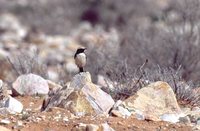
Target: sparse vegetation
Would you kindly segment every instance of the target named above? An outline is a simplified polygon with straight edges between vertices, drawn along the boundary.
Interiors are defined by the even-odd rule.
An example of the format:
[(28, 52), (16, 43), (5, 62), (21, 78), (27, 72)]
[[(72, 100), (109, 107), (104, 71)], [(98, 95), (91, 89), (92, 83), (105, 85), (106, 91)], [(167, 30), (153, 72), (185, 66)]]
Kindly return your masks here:
[(42, 63), (41, 59), (37, 56), (38, 52), (30, 52), (24, 51), (22, 52), (21, 50), (21, 52), (17, 54), (12, 56), (12, 58), (10, 57), (8, 57), (8, 61), (12, 67), (12, 68), (15, 72), (16, 76), (18, 76), (24, 74), (32, 73), (37, 74), (45, 78), (48, 78), (47, 67), (44, 63)]
[[(165, 10), (161, 13), (162, 15), (155, 14), (153, 16), (159, 18), (151, 23), (148, 28), (137, 28), (136, 22), (128, 23), (130, 19), (124, 23), (123, 28), (119, 28), (121, 29), (123, 34), (120, 51), (119, 55), (113, 57), (108, 54), (110, 53), (99, 53), (100, 51), (98, 49), (90, 54), (89, 59), (93, 60), (98, 58), (98, 61), (92, 61), (95, 63), (89, 63), (93, 66), (94, 64), (95, 66), (92, 70), (90, 66), (89, 70), (95, 74), (102, 74), (106, 77), (112, 81), (116, 88), (114, 96), (121, 94), (128, 95), (135, 94), (133, 93), (142, 87), (134, 87), (129, 84), (134, 82), (132, 80), (137, 80), (139, 76), (144, 73), (140, 82), (144, 80), (151, 82), (160, 80), (168, 82), (173, 88), (179, 100), (188, 101), (188, 103), (198, 103), (199, 98), (200, 98), (198, 94), (192, 93), (192, 89), (198, 87), (199, 81), (199, 77), (200, 63), (199, 61), (200, 57), (199, 24), (198, 22), (199, 18), (199, 1), (195, 0), (190, 1), (188, 0), (183, 1), (173, 1), (171, 7)], [(143, 68), (139, 75), (135, 75), (137, 70), (138, 66), (142, 65), (147, 58), (149, 61), (145, 68)], [(130, 14), (126, 17), (126, 13), (132, 11), (127, 8), (127, 12), (123, 12), (123, 17), (135, 18), (134, 14)], [(170, 14), (177, 15), (176, 20), (170, 18)], [(181, 81), (190, 87), (186, 89), (185, 86), (180, 84)], [(158, 25), (164, 23), (163, 27), (159, 28), (158, 29)]]
[[(3, 81), (6, 89), (1, 91), (1, 98), (7, 96), (21, 100), (23, 104), (19, 109), (24, 111), (18, 115), (6, 115), (5, 118), (9, 118), (12, 125), (5, 126), (15, 130), (35, 128), (34, 130), (49, 130), (53, 129), (58, 130), (70, 129), (78, 127), (80, 122), (91, 122), (98, 123), (107, 121), (110, 126), (115, 122), (115, 128), (125, 130), (124, 125), (129, 126), (135, 121), (131, 119), (117, 119), (128, 122), (125, 124), (116, 123), (115, 118), (109, 116), (98, 121), (98, 116), (90, 116), (84, 117), (85, 114), (92, 114), (97, 111), (107, 113), (107, 109), (111, 111), (107, 114), (112, 115), (127, 117), (131, 114), (141, 115), (143, 123), (137, 122), (141, 127), (145, 124), (155, 126), (145, 119), (152, 120), (141, 110), (133, 109), (124, 104), (129, 96), (139, 97), (139, 93), (135, 95), (142, 88), (159, 80), (163, 85), (170, 84), (165, 88), (170, 89), (170, 95), (160, 95), (162, 89), (155, 93), (155, 98), (160, 102), (161, 96), (163, 96), (162, 104), (168, 106), (172, 97), (174, 102), (172, 108), (178, 112), (172, 117), (179, 117), (178, 111), (188, 106), (191, 113), (194, 108), (199, 111), (200, 103), (200, 23), (200, 0), (194, 0), (98, 0), (37, 0), (33, 1), (19, 0), (10, 2), (4, 0), (0, 0), (0, 77)], [(73, 56), (77, 48), (83, 46), (87, 47), (87, 64), (83, 69), (89, 72), (76, 75), (78, 73)], [(181, 126), (176, 126), (172, 124), (165, 126), (158, 122), (158, 126), (151, 129), (162, 130), (161, 127), (169, 129), (187, 129), (185, 125)], [(30, 77), (22, 74), (36, 73), (42, 79), (40, 84), (39, 79), (32, 82)], [(147, 101), (143, 103), (143, 96), (139, 104), (151, 104), (155, 103)], [(25, 76), (24, 80), (15, 81), (19, 75)], [(147, 108), (146, 111), (151, 113), (157, 106), (152, 105), (152, 109)], [(141, 130), (145, 129), (137, 127), (127, 127), (127, 129)], [(192, 125), (199, 123), (197, 120), (187, 122)], [(157, 119), (170, 115), (165, 112)], [(46, 92), (40, 96), (36, 88), (42, 91)], [(18, 124), (18, 120), (20, 120), (19, 124), (24, 124), (19, 128), (13, 124)], [(21, 94), (19, 92), (24, 88), (28, 89)], [(23, 82), (28, 84), (22, 87)], [(32, 91), (34, 95), (28, 96)], [(124, 103), (119, 105), (119, 100)], [(6, 15), (2, 18), (1, 13)], [(152, 92), (147, 90), (144, 94), (146, 93)], [(45, 99), (42, 97), (45, 93)], [(42, 110), (38, 109), (42, 106)], [(130, 125), (126, 125), (129, 121)], [(168, 100), (167, 97), (171, 96)]]

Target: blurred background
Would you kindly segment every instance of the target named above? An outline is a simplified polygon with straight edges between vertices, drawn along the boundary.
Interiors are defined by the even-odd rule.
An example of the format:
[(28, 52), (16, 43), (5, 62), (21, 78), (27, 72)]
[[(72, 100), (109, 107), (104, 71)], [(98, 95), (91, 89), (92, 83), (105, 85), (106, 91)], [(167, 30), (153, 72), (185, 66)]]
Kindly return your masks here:
[(199, 84), (200, 72), (200, 22), (200, 0), (55, 0), (0, 0), (0, 70), (0, 78), (9, 83), (16, 79), (20, 74), (35, 73), (56, 82), (65, 83), (70, 80), (73, 75), (77, 73), (77, 68), (74, 63), (73, 56), (77, 48), (83, 46), (88, 47), (87, 56), (88, 54), (88, 62), (86, 68), (92, 75), (93, 82), (97, 82), (102, 76), (121, 83), (142, 76), (144, 80), (154, 81), (159, 80), (173, 81), (175, 77), (182, 81), (192, 81), (196, 84)]

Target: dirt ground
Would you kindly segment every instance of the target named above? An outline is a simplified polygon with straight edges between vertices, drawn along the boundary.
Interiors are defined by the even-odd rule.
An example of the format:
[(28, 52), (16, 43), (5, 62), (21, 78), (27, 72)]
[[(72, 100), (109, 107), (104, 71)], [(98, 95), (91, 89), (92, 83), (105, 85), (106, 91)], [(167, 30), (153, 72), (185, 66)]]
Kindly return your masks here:
[(47, 112), (40, 112), (40, 108), (42, 104), (43, 98), (41, 97), (35, 97), (25, 96), (23, 97), (17, 97), (18, 100), (22, 102), (24, 106), (24, 110), (22, 114), (14, 115), (0, 116), (0, 119), (7, 119), (11, 121), (11, 123), (7, 125), (3, 125), (3, 126), (13, 130), (16, 131), (69, 131), (79, 123), (90, 124), (97, 124), (108, 123), (108, 125), (117, 131), (188, 131), (192, 130), (191, 127), (181, 124), (173, 124), (165, 122), (158, 122), (137, 120), (136, 118), (132, 117), (125, 119), (117, 117), (93, 116), (76, 117), (67, 110), (59, 108), (54, 108)]

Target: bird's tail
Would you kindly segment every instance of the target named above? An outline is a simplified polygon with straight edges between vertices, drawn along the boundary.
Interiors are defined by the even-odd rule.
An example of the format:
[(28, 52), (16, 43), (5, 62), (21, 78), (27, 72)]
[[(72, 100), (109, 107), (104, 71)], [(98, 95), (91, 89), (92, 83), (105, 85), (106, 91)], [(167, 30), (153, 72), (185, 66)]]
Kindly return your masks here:
[(83, 67), (79, 67), (79, 72), (84, 72)]

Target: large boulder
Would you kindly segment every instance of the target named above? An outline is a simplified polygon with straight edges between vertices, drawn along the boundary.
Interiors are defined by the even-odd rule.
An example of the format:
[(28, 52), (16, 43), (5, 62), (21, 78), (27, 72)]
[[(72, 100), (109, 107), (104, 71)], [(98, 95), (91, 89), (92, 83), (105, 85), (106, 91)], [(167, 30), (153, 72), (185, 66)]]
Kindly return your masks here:
[[(142, 113), (143, 116), (144, 114), (145, 119), (146, 119), (157, 121), (164, 120), (168, 121), (165, 119), (169, 117), (167, 116), (175, 116), (179, 117), (181, 113), (181, 110), (178, 104), (174, 93), (172, 89), (166, 82), (158, 81), (159, 82), (152, 83), (145, 87), (144, 87), (137, 92), (136, 95), (130, 97), (123, 102), (123, 103), (127, 109)], [(175, 119), (173, 122), (176, 121)]]
[(14, 94), (12, 95), (43, 95), (48, 94), (49, 90), (48, 82), (43, 78), (40, 76), (33, 74), (24, 74), (26, 75), (22, 75), (18, 77), (16, 81), (12, 84), (12, 89)]
[[(57, 93), (52, 93), (56, 95), (49, 96), (49, 98), (42, 104), (46, 106), (47, 107), (43, 107), (45, 111), (54, 106), (62, 107), (71, 111), (72, 113), (77, 114), (91, 114), (108, 113), (114, 104), (114, 100), (112, 99), (110, 95), (101, 90), (98, 86), (92, 83), (90, 73), (88, 72), (84, 72), (76, 75), (68, 86), (63, 88), (62, 89), (57, 91)], [(47, 103), (47, 104), (43, 104), (45, 103)]]

